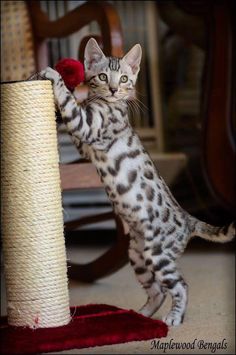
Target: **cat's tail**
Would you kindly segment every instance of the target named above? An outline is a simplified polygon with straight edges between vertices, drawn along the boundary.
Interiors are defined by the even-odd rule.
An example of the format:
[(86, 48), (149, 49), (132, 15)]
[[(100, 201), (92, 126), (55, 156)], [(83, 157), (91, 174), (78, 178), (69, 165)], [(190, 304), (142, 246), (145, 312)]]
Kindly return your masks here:
[(236, 235), (236, 223), (234, 222), (227, 226), (221, 227), (216, 227), (201, 221), (194, 219), (191, 224), (192, 224), (191, 233), (190, 237), (200, 237), (204, 239), (209, 241), (223, 243), (228, 242), (234, 239)]

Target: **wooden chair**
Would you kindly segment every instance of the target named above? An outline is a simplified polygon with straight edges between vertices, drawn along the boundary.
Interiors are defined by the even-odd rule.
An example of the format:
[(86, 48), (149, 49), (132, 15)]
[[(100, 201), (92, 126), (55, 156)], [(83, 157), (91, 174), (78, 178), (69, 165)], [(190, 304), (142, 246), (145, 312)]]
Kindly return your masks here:
[[(44, 68), (48, 65), (48, 53), (46, 41), (47, 38), (59, 38), (67, 36), (79, 30), (92, 21), (96, 21), (100, 27), (101, 33), (101, 37), (97, 38), (102, 45), (104, 51), (106, 55), (123, 56), (123, 44), (121, 27), (119, 18), (113, 6), (104, 1), (90, 1), (77, 8), (55, 21), (50, 21), (48, 17), (41, 9), (38, 1), (31, 1), (27, 2), (19, 1), (2, 1), (2, 40), (3, 60), (1, 66), (1, 81), (13, 81), (24, 80), (34, 73)], [(86, 224), (112, 219), (115, 220), (117, 228), (117, 240), (114, 246), (104, 254), (94, 261), (84, 265), (74, 264), (69, 264), (68, 273), (70, 278), (90, 282), (113, 272), (117, 270), (125, 264), (128, 260), (127, 249), (128, 251), (128, 237), (124, 235), (124, 230), (120, 219), (111, 212), (82, 218), (65, 224), (65, 231), (72, 230)], [(101, 188), (102, 184), (94, 166), (90, 163), (77, 163), (67, 165), (61, 164), (60, 169), (63, 190), (88, 188), (91, 189)], [(81, 60), (85, 44), (89, 37), (81, 41), (79, 52)]]

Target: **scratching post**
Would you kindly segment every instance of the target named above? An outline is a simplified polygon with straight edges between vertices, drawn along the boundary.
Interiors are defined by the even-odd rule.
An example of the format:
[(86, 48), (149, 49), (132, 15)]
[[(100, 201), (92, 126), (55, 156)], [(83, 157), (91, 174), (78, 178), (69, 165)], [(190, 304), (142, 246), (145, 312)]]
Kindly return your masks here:
[(8, 325), (36, 328), (58, 327), (70, 323), (70, 316), (65, 247), (63, 232), (63, 221), (59, 173), (54, 101), (51, 81), (28, 81), (2, 85), (2, 125), (2, 174), (1, 178), (2, 190), (2, 224), (4, 265), (7, 293)]

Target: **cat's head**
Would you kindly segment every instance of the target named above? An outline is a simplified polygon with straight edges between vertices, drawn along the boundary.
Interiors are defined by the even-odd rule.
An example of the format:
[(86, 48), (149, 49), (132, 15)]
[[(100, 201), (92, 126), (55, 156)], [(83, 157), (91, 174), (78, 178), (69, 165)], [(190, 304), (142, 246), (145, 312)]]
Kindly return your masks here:
[(95, 39), (91, 38), (87, 43), (85, 50), (84, 60), (85, 72), (85, 77), (86, 81), (89, 86), (89, 96), (99, 96), (109, 102), (115, 102), (118, 100), (127, 100), (134, 97), (134, 88), (140, 67), (142, 53), (141, 46), (137, 44), (122, 58), (106, 57), (97, 43)]

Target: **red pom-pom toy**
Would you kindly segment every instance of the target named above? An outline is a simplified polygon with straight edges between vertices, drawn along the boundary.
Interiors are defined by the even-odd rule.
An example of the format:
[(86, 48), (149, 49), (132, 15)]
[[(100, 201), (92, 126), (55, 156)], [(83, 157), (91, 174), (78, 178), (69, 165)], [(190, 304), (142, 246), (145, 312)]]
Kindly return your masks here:
[(65, 84), (69, 90), (73, 91), (77, 85), (81, 83), (85, 80), (84, 67), (82, 63), (80, 61), (68, 58), (66, 58), (61, 60), (55, 65), (55, 69), (58, 71), (65, 83)]

